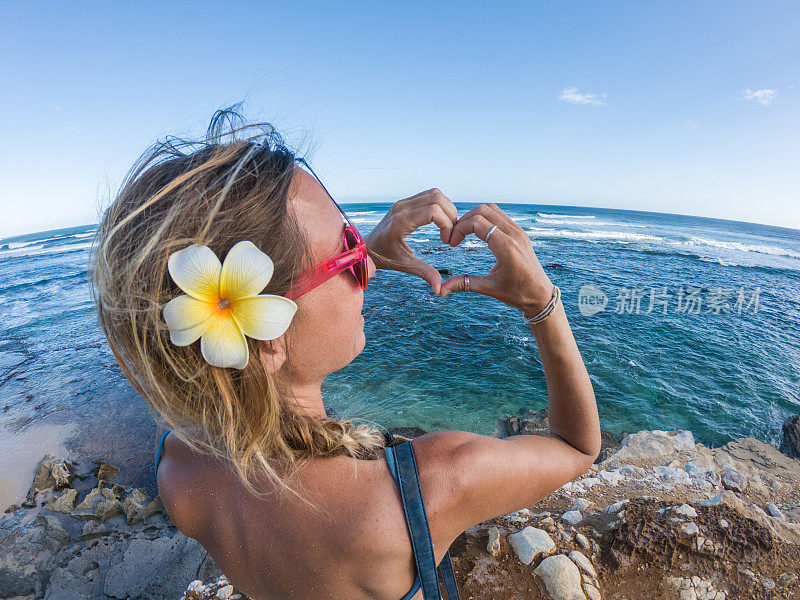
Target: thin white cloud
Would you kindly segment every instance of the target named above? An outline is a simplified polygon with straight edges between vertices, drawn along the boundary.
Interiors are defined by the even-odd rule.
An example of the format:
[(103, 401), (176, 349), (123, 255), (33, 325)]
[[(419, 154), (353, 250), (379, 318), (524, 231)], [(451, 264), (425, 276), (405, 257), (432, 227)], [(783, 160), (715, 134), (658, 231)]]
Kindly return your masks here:
[(567, 87), (562, 90), (559, 96), (559, 100), (573, 104), (579, 104), (595, 106), (600, 106), (605, 105), (605, 99), (608, 94), (600, 94), (580, 93), (577, 87)]
[(770, 106), (777, 96), (778, 92), (777, 90), (767, 89), (753, 90), (747, 89), (742, 92), (743, 96), (743, 99), (756, 102), (764, 106)]

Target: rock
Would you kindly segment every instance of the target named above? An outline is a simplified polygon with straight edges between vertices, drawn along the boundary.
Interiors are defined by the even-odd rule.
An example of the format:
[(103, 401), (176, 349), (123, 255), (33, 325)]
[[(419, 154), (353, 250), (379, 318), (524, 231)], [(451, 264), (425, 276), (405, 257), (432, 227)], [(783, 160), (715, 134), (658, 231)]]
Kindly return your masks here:
[(118, 598), (179, 598), (184, 589), (185, 581), (192, 581), (204, 561), (206, 552), (197, 541), (177, 532), (173, 537), (160, 537), (150, 541), (138, 536), (131, 540), (121, 557), (114, 561), (108, 571), (104, 582), (103, 591), (106, 595)]
[(697, 499), (690, 501), (694, 504), (697, 504), (703, 506), (716, 506), (720, 504), (726, 505), (740, 513), (738, 514), (746, 515), (747, 511), (742, 500), (731, 490), (726, 490), (719, 494), (709, 499)]
[(690, 518), (697, 518), (697, 513), (695, 509), (689, 505), (684, 503), (679, 507), (676, 508), (674, 512), (678, 514), (683, 515)]
[(621, 511), (624, 505), (629, 502), (628, 498), (623, 500), (619, 501), (608, 506), (604, 508), (602, 512), (605, 514), (615, 514)]
[(99, 502), (95, 510), (95, 515), (102, 521), (106, 521), (122, 513), (122, 507), (120, 502), (115, 499), (107, 499)]
[(581, 585), (580, 571), (573, 561), (563, 554), (557, 554), (544, 559), (533, 572), (542, 579), (548, 594), (552, 600), (585, 600)]
[(780, 452), (792, 458), (800, 459), (800, 414), (788, 417), (783, 423), (782, 428), (783, 437), (780, 446)]
[(445, 269), (438, 269), (438, 272), (442, 275), (452, 275), (452, 270), (448, 268), (443, 268)]
[(135, 515), (135, 521), (145, 521), (152, 516), (160, 513), (164, 513), (164, 507), (159, 495), (156, 495), (152, 501), (143, 509)]
[(584, 498), (577, 498), (574, 502), (571, 510), (578, 511), (582, 512), (587, 510), (591, 506), (595, 503)]
[(508, 535), (508, 541), (515, 553), (518, 559), (524, 564), (529, 565), (537, 557), (541, 554), (549, 554), (555, 547), (555, 543), (545, 530), (528, 526), (518, 532)]
[(53, 568), (51, 561), (52, 555), (58, 548), (52, 537), (48, 536), (45, 523), (35, 521), (42, 508), (29, 510), (20, 510), (0, 520), (0, 547), (2, 551), (0, 558), (0, 598), (12, 598), (18, 596), (27, 596), (42, 593)]
[(571, 510), (566, 512), (561, 516), (562, 520), (574, 526), (578, 524), (583, 518), (581, 512), (576, 510)]
[(591, 584), (587, 583), (583, 583), (583, 589), (586, 595), (589, 600), (601, 600), (601, 596), (598, 588)]
[(572, 550), (567, 556), (584, 572), (592, 577), (597, 577), (596, 571), (590, 560), (582, 553), (576, 550)]
[(746, 490), (748, 483), (748, 479), (746, 474), (729, 465), (725, 465), (723, 468), (722, 485), (727, 489), (742, 493)]
[(487, 546), (487, 551), (494, 556), (498, 554), (500, 550), (500, 535), (498, 527), (490, 527), (488, 534), (489, 534), (489, 540)]
[(684, 523), (681, 529), (685, 534), (690, 535), (696, 535), (699, 531), (697, 525), (693, 522), (687, 522), (689, 523)]
[(694, 454), (696, 450), (693, 434), (686, 430), (681, 430), (670, 432), (659, 430), (642, 431), (628, 435), (622, 440), (621, 446), (609, 460), (615, 464), (645, 460), (654, 460), (662, 464), (665, 458), (670, 458), (676, 454)]
[(75, 469), (71, 464), (61, 459), (45, 454), (43, 458), (38, 463), (36, 468), (33, 481), (28, 491), (26, 500), (31, 503), (38, 492), (43, 491), (49, 488), (56, 490), (62, 489), (70, 485), (74, 476)]
[(94, 472), (99, 480), (110, 480), (120, 469), (108, 463), (101, 461), (96, 461), (97, 468)]
[(514, 522), (527, 522), (531, 517), (531, 511), (527, 508), (523, 508), (518, 511), (505, 515), (506, 518)]
[(782, 587), (786, 587), (798, 580), (798, 576), (794, 573), (788, 573), (788, 572), (780, 575), (778, 579), (778, 584)]
[(576, 540), (579, 545), (584, 549), (589, 549), (590, 545), (589, 541), (586, 537), (586, 536), (579, 532), (576, 536)]
[(74, 488), (68, 488), (62, 492), (60, 496), (44, 505), (45, 509), (55, 512), (67, 513), (68, 514), (73, 510), (78, 493)]
[(783, 513), (776, 505), (772, 503), (767, 503), (767, 512), (773, 517), (778, 518), (785, 521), (787, 519)]
[(81, 519), (97, 518), (103, 520), (110, 518), (122, 512), (122, 508), (118, 501), (116, 494), (110, 488), (98, 487), (91, 490), (87, 495), (82, 502), (77, 505), (71, 513), (73, 517)]
[(728, 528), (729, 527), (729, 523), (725, 518), (721, 518), (720, 517), (719, 522), (720, 527), (724, 528)]
[(775, 582), (768, 578), (766, 578), (762, 580), (762, 582), (763, 587), (767, 590), (771, 590), (775, 588)]
[(150, 499), (142, 489), (135, 489), (128, 495), (122, 503), (122, 510), (126, 516), (127, 522), (128, 524), (132, 524), (137, 514), (145, 508)]
[(233, 593), (233, 589), (234, 589), (232, 585), (226, 585), (218, 590), (215, 597), (220, 600), (229, 600), (229, 599)]

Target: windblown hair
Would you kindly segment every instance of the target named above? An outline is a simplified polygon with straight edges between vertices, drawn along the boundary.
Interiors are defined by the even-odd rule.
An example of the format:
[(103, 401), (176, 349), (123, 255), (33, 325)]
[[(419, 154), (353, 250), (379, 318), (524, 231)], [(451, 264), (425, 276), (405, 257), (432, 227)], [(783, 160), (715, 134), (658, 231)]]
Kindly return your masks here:
[[(233, 108), (216, 112), (204, 139), (196, 141), (168, 137), (150, 147), (135, 164), (122, 183), (119, 193), (104, 212), (94, 241), (90, 277), (99, 321), (122, 372), (148, 403), (154, 420), (163, 422), (190, 448), (230, 462), (247, 490), (259, 497), (267, 496), (256, 488), (257, 477), (265, 475), (281, 490), (290, 492), (309, 504), (289, 483), (309, 458), (344, 455), (367, 460), (378, 458), (387, 441), (379, 429), (368, 422), (312, 416), (298, 410), (294, 398), (286, 396), (258, 357), (258, 341), (246, 338), (251, 358), (245, 370), (213, 367), (202, 358), (199, 342), (181, 348), (172, 343), (161, 311), (167, 302), (181, 293), (168, 274), (169, 255), (194, 243), (208, 246), (222, 259), (236, 242), (247, 239), (272, 258), (275, 272), (262, 294), (285, 294), (290, 288), (293, 276), (311, 265), (310, 245), (287, 206), (296, 157), (270, 124), (234, 126), (241, 118)], [(291, 348), (292, 325), (284, 335)]]

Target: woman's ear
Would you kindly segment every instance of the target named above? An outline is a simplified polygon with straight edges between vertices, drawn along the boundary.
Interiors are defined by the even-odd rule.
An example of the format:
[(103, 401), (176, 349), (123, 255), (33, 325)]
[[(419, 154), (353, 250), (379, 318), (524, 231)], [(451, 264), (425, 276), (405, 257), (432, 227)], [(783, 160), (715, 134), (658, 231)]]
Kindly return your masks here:
[(285, 336), (281, 336), (272, 340), (259, 340), (259, 351), (260, 359), (269, 373), (275, 374), (283, 365), (286, 359)]

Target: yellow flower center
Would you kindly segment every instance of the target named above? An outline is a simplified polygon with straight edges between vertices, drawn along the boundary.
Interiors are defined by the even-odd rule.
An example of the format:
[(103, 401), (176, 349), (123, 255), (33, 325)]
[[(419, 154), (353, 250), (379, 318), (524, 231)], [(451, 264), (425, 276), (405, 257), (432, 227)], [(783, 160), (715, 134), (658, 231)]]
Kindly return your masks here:
[(229, 308), (230, 304), (230, 299), (225, 298), (227, 299), (221, 299), (218, 304), (218, 305), (220, 309), (224, 309)]

